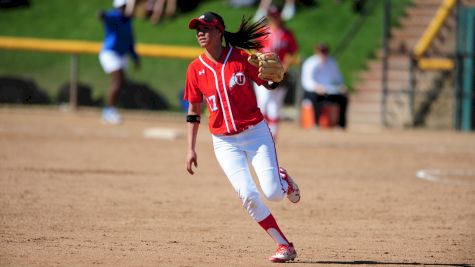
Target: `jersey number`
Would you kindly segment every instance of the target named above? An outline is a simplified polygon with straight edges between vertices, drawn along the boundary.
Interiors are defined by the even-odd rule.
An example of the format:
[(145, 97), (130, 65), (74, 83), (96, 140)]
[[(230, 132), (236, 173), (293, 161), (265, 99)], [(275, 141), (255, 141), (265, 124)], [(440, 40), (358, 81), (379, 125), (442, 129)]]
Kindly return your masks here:
[(210, 110), (213, 112), (218, 110), (218, 109), (216, 101), (216, 96), (214, 95), (212, 95), (208, 97), (208, 103), (210, 107)]

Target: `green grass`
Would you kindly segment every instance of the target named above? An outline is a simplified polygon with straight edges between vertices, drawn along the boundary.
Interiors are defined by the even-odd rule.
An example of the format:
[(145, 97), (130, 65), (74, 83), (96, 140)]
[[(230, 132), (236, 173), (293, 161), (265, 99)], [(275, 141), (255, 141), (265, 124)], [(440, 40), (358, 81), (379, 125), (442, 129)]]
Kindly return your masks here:
[[(33, 0), (30, 8), (0, 10), (0, 36), (9, 36), (66, 39), (101, 41), (103, 36), (103, 28), (96, 15), (99, 10), (110, 8), (111, 0)], [(322, 41), (328, 42), (334, 48), (340, 45), (345, 35), (359, 19), (359, 15), (352, 13), (351, 0), (343, 1), (340, 5), (331, 0), (320, 0), (316, 6), (300, 8), (296, 17), (287, 23), (288, 27), (293, 30), (299, 42), (301, 59), (311, 55), (315, 43)], [(232, 8), (227, 5), (225, 0), (202, 1), (197, 9), (191, 12), (177, 15), (174, 19), (165, 21), (155, 26), (140, 18), (136, 18), (134, 25), (137, 42), (155, 44), (180, 45), (196, 46), (194, 32), (187, 30), (187, 22), (205, 11), (215, 11), (223, 16), (228, 31), (236, 31), (242, 16), (252, 16), (256, 8)], [(54, 100), (58, 92), (59, 86), (69, 80), (70, 56), (66, 54), (61, 54), (0, 50), (0, 75), (16, 75), (33, 78)], [(356, 80), (356, 74), (364, 68), (365, 64), (372, 56), (381, 43), (383, 1), (375, 0), (375, 7), (356, 36), (346, 45), (346, 49), (337, 56), (347, 83), (351, 86)], [(138, 72), (131, 68), (127, 75), (132, 79), (149, 84), (167, 98), (176, 109), (178, 105), (177, 93), (184, 85), (186, 68), (190, 60), (180, 60), (149, 58), (143, 58), (142, 68)], [(94, 86), (94, 96), (101, 97), (105, 95), (109, 79), (103, 72), (95, 55), (80, 55), (80, 81)], [(396, 25), (399, 17), (410, 0), (392, 1), (393, 9), (393, 24)]]

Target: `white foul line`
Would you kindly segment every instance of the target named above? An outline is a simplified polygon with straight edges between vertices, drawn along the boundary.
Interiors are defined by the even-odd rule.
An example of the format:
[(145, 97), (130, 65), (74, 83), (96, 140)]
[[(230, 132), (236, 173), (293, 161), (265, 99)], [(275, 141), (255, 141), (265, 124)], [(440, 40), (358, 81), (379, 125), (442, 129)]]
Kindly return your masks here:
[(417, 178), (433, 182), (438, 182), (450, 184), (470, 184), (475, 183), (475, 179), (471, 181), (457, 179), (455, 178), (446, 178), (449, 177), (475, 177), (475, 171), (471, 170), (444, 170), (446, 171), (434, 169), (432, 170), (420, 170), (416, 172), (416, 178)]

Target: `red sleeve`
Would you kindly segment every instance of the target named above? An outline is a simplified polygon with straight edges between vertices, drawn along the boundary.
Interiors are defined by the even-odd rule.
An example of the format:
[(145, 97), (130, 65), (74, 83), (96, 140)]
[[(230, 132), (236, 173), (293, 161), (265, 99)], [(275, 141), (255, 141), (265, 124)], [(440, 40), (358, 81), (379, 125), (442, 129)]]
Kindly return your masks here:
[(249, 55), (248, 53), (242, 50), (240, 50), (241, 57), (241, 61), (242, 61), (247, 71), (250, 78), (259, 86), (265, 83), (266, 81), (259, 78), (258, 75), (259, 72), (258, 68), (253, 65), (249, 63), (247, 59), (248, 59)]
[(201, 103), (203, 100), (203, 95), (198, 87), (197, 74), (195, 66), (193, 61), (188, 67), (186, 75), (186, 81), (185, 86), (184, 95), (183, 99), (186, 100), (191, 103)]

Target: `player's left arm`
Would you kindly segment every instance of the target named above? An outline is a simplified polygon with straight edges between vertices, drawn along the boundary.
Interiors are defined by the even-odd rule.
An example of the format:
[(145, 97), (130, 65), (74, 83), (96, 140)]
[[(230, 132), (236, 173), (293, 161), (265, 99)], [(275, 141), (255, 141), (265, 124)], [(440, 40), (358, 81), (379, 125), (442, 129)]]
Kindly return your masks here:
[(282, 80), (284, 75), (284, 68), (278, 57), (275, 53), (271, 52), (264, 53), (256, 53), (249, 56), (248, 61), (250, 64), (258, 68), (258, 78), (264, 81), (263, 85), (268, 89), (275, 89), (279, 84)]
[(131, 24), (132, 22), (132, 18), (129, 18), (128, 20), (129, 28), (128, 41), (129, 45), (128, 47), (129, 53), (134, 62), (135, 66), (136, 69), (140, 69), (141, 65), (141, 60), (139, 55), (136, 50), (136, 45), (135, 38)]
[(335, 83), (339, 86), (338, 91), (343, 94), (346, 94), (348, 89), (345, 83), (343, 75), (341, 72), (341, 71), (337, 62), (333, 59), (335, 71), (336, 77), (335, 76), (336, 81)]

